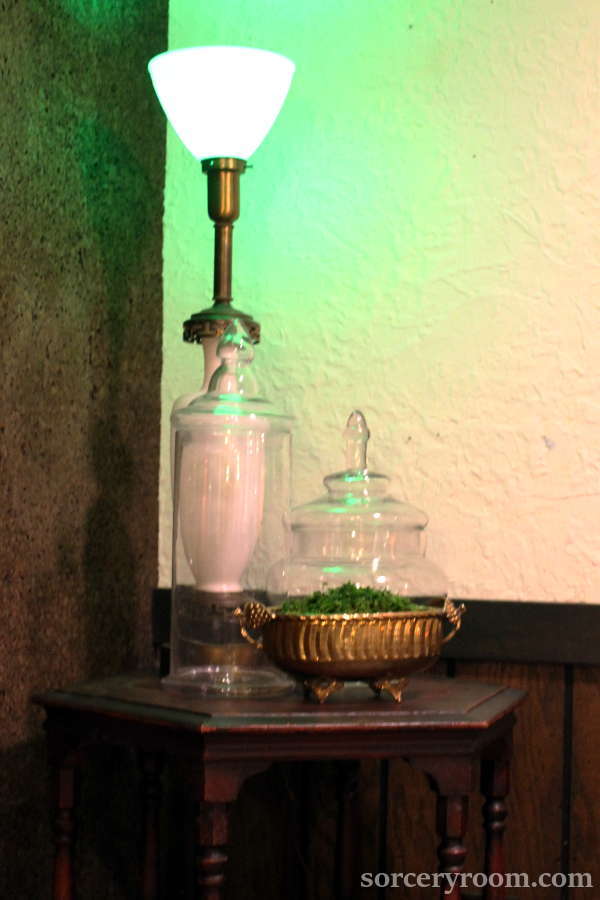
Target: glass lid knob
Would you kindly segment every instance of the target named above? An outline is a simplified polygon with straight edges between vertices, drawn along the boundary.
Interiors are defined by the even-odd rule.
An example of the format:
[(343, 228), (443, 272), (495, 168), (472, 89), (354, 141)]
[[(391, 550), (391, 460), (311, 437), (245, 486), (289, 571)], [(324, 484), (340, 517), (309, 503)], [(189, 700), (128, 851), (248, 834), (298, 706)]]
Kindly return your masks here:
[(360, 410), (354, 410), (348, 418), (345, 429), (344, 434), (346, 445), (345, 453), (346, 457), (346, 465), (348, 470), (356, 470), (364, 472), (367, 468), (367, 444), (370, 437), (370, 434), (365, 417)]
[(337, 495), (360, 495), (366, 498), (370, 496), (385, 494), (389, 481), (387, 476), (370, 471), (367, 466), (367, 444), (370, 437), (370, 433), (364, 414), (359, 410), (354, 410), (348, 417), (344, 431), (346, 469), (328, 476), (324, 479), (324, 483), (330, 493)]
[(239, 319), (234, 319), (229, 324), (219, 342), (217, 349), (217, 355), (222, 362), (211, 378), (208, 394), (224, 395), (253, 396), (257, 389), (256, 382), (251, 372), (250, 366), (254, 358), (254, 349), (252, 340)]

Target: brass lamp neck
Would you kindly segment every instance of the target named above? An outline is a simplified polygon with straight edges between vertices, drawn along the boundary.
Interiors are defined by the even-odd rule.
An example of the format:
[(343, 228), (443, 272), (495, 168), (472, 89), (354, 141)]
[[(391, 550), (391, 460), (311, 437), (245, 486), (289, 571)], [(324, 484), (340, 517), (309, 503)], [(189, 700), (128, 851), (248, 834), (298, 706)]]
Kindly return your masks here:
[(202, 161), (202, 168), (208, 178), (208, 212), (215, 225), (214, 264), (214, 291), (213, 300), (217, 303), (232, 303), (232, 255), (233, 223), (238, 218), (240, 210), (239, 191), (239, 179), (246, 167), (246, 161), (235, 158), (210, 158)]
[(246, 168), (246, 162), (240, 158), (218, 158), (202, 159), (202, 168), (208, 179), (208, 212), (215, 225), (214, 262), (214, 293), (212, 306), (194, 314), (182, 324), (184, 341), (201, 343), (207, 340), (222, 335), (230, 322), (234, 319), (242, 321), (247, 332), (256, 344), (260, 338), (260, 325), (248, 314), (234, 307), (232, 301), (232, 249), (233, 223), (238, 218), (240, 209), (239, 192), (239, 178)]

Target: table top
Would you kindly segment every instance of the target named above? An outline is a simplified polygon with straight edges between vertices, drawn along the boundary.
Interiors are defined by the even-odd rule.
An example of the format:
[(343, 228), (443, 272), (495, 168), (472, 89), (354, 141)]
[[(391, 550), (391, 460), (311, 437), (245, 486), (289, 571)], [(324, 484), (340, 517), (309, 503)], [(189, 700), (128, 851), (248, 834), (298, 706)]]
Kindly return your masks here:
[(34, 701), (49, 710), (77, 711), (110, 718), (127, 719), (207, 734), (264, 732), (281, 733), (316, 731), (348, 731), (389, 730), (409, 733), (431, 729), (441, 731), (485, 730), (511, 713), (524, 697), (524, 692), (511, 688), (462, 679), (416, 675), (411, 678), (400, 704), (376, 696), (364, 685), (350, 684), (320, 705), (305, 700), (300, 693), (276, 699), (222, 699), (187, 693), (176, 693), (163, 687), (158, 676), (142, 672), (115, 676), (74, 685), (64, 690), (56, 690), (36, 696)]

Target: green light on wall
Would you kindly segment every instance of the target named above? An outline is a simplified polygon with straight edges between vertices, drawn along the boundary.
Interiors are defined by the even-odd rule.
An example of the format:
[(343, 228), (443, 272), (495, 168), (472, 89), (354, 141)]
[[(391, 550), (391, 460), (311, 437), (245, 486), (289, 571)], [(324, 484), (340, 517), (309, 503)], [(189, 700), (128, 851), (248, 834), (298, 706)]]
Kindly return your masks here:
[(62, 7), (75, 19), (81, 24), (91, 28), (102, 29), (108, 26), (114, 26), (118, 24), (131, 23), (139, 19), (146, 10), (146, 0), (60, 0)]

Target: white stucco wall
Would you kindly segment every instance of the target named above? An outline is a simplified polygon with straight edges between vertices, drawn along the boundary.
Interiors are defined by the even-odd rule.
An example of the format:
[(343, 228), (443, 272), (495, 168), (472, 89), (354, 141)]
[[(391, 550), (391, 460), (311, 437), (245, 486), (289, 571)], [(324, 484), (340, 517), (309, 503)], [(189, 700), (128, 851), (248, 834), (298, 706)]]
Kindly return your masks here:
[[(284, 110), (242, 181), (242, 215), (235, 234), (235, 298), (263, 323), (257, 366), (264, 392), (296, 415), (294, 498), (300, 503), (320, 493), (320, 478), (342, 464), (341, 429), (353, 406), (364, 410), (372, 432), (371, 463), (395, 478), (396, 493), (430, 513), (429, 553), (450, 575), (456, 595), (465, 597), (600, 602), (600, 164), (599, 160), (600, 4), (595, 0), (464, 0), (342, 0), (291, 4), (266, 0), (197, 3), (171, 0), (170, 47), (219, 42), (277, 49), (297, 61), (298, 71)], [(169, 411), (175, 397), (201, 383), (201, 349), (181, 343), (181, 321), (210, 301), (213, 233), (205, 212), (205, 186), (200, 168), (170, 133), (168, 140), (164, 264), (163, 448), (160, 489), (160, 584), (170, 579)]]

